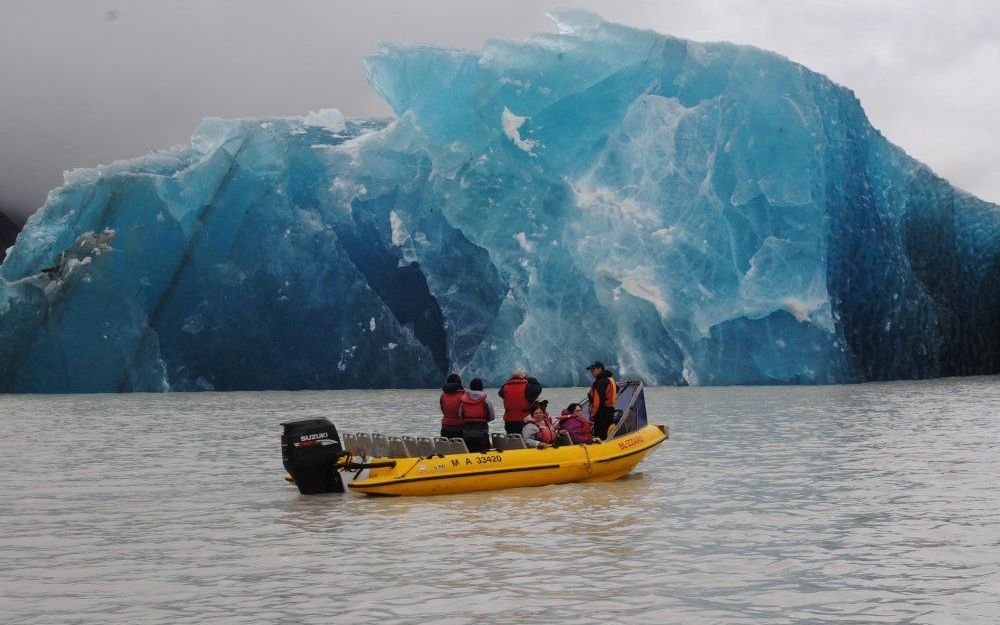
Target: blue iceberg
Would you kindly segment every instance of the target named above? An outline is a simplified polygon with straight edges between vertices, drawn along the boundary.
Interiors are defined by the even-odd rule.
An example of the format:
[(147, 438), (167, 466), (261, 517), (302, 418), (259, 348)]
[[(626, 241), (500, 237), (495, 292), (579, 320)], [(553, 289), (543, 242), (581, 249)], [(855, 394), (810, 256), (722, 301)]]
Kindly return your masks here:
[(434, 386), (451, 369), (498, 382), (514, 367), (526, 367), (550, 386), (582, 383), (585, 363), (599, 357), (619, 372), (655, 384), (828, 383), (1000, 372), (1000, 208), (956, 189), (885, 139), (868, 121), (854, 93), (775, 53), (724, 43), (699, 43), (617, 25), (578, 10), (553, 14), (558, 31), (521, 42), (489, 41), (481, 52), (389, 44), (365, 61), (370, 82), (397, 114), (394, 119), (346, 119), (334, 108), (294, 118), (204, 119), (188, 145), (93, 169), (74, 170), (30, 220), (0, 269), (0, 391), (63, 392), (404, 387)]

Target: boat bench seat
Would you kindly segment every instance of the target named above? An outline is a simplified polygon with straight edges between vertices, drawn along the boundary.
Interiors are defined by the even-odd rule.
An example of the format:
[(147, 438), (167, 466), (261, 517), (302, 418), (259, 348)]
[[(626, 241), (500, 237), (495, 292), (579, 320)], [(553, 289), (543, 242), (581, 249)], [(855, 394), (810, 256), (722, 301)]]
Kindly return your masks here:
[(367, 433), (356, 433), (354, 436), (356, 444), (356, 450), (355, 448), (356, 455), (372, 456), (374, 447), (372, 442), (371, 435)]
[(372, 445), (372, 456), (379, 457), (388, 457), (393, 453), (387, 436), (383, 434), (374, 433), (371, 435)]
[(468, 453), (468, 449), (463, 439), (459, 438), (450, 438), (438, 436), (433, 439), (434, 453), (443, 455)]
[(527, 447), (521, 435), (516, 433), (512, 434), (496, 433), (492, 434), (492, 447), (499, 451), (522, 449)]
[(418, 454), (423, 457), (428, 457), (438, 453), (434, 441), (427, 437), (416, 437), (416, 445)]
[(341, 442), (344, 449), (354, 455), (357, 455), (358, 445), (354, 434), (348, 433), (340, 433)]
[(438, 454), (442, 455), (468, 453), (468, 449), (463, 439), (459, 438), (433, 437), (391, 436), (375, 433), (341, 433), (341, 441), (344, 449), (356, 456), (404, 458), (429, 457)]
[(387, 437), (389, 448), (389, 452), (386, 457), (399, 458), (408, 458), (414, 456), (408, 448), (407, 444), (401, 437), (395, 436)]

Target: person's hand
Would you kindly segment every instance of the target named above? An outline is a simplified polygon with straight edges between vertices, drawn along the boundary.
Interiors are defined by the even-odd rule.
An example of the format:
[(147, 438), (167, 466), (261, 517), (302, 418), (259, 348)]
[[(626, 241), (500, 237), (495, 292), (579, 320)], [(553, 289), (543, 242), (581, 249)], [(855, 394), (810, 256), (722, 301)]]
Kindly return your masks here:
[(548, 447), (549, 447), (549, 445), (543, 442), (539, 442), (536, 448), (539, 449), (544, 449)]

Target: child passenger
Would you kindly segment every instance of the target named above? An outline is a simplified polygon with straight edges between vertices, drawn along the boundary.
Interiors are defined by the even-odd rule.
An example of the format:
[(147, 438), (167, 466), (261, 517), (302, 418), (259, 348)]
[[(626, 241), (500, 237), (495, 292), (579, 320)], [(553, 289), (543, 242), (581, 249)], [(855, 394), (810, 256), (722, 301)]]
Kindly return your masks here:
[(599, 438), (593, 436), (590, 421), (583, 417), (581, 404), (576, 403), (571, 403), (567, 408), (563, 410), (559, 418), (559, 429), (567, 431), (574, 444), (596, 442), (600, 442)]
[(552, 445), (556, 439), (556, 431), (553, 423), (546, 412), (548, 402), (544, 400), (531, 405), (531, 412), (524, 420), (524, 427), (522, 431), (522, 437), (527, 447), (543, 449)]

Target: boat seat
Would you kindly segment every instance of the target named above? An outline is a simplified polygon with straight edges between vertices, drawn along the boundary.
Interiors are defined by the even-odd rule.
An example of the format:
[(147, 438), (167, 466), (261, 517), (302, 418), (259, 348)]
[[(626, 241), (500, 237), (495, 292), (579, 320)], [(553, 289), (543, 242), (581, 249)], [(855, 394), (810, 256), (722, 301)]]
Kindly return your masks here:
[(392, 452), (389, 441), (384, 434), (374, 433), (371, 435), (372, 445), (372, 456), (377, 457), (389, 457)]
[(457, 454), (469, 453), (468, 447), (465, 442), (462, 438), (451, 438), (452, 448), (452, 453)]
[(409, 457), (418, 457), (423, 455), (420, 450), (417, 439), (412, 436), (403, 435), (401, 438), (409, 454)]
[(505, 434), (501, 433), (493, 433), (491, 436), (491, 442), (493, 448), (499, 451), (503, 451), (505, 448), (506, 439)]
[(397, 436), (391, 436), (387, 438), (389, 445), (389, 456), (395, 458), (408, 458), (413, 456), (404, 440)]
[(514, 433), (510, 433), (505, 435), (504, 446), (504, 450), (526, 449), (526, 445), (521, 434)]
[(450, 438), (439, 436), (433, 439), (433, 444), (435, 449), (435, 453), (446, 455), (453, 453)]
[(570, 445), (574, 444), (571, 437), (569, 433), (564, 430), (559, 431), (555, 444), (556, 447)]
[(373, 456), (373, 443), (370, 434), (364, 433), (357, 433), (355, 436), (357, 447), (357, 451), (362, 453), (367, 456)]
[(434, 455), (436, 453), (435, 443), (429, 437), (416, 437), (416, 446), (417, 452), (420, 456), (427, 457)]
[(343, 448), (350, 453), (354, 455), (358, 455), (356, 452), (358, 448), (357, 442), (355, 436), (350, 433), (341, 433), (340, 435)]

